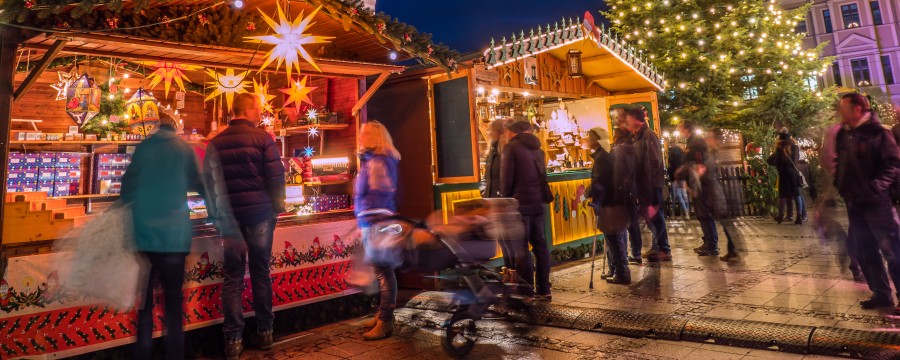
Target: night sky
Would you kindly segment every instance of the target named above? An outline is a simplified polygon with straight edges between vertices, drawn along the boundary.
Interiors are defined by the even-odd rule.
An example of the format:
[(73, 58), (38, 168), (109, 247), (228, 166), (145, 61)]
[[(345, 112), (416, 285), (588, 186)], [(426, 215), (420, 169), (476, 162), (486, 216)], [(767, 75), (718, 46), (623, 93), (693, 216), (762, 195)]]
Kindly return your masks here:
[(514, 31), (518, 37), (520, 31), (526, 31), (539, 25), (546, 27), (548, 21), (551, 25), (563, 17), (574, 19), (583, 15), (585, 11), (591, 11), (598, 22), (600, 17), (598, 13), (605, 4), (600, 0), (561, 0), (553, 1), (523, 0), (511, 1), (489, 0), (446, 0), (442, 1), (404, 0), (377, 0), (376, 8), (403, 22), (413, 25), (421, 32), (432, 33), (435, 43), (442, 42), (464, 54), (469, 52), (482, 50), (488, 46), (492, 36), (499, 42), (503, 36), (509, 37)]

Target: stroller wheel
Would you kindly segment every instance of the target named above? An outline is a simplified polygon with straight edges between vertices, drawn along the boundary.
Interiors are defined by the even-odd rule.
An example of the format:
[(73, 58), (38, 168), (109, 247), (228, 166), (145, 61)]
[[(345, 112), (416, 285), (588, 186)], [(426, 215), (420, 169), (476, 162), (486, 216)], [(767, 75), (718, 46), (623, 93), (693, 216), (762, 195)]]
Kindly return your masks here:
[(456, 358), (461, 358), (467, 356), (473, 349), (477, 339), (477, 334), (476, 319), (466, 308), (456, 311), (447, 323), (445, 332), (445, 336), (442, 342), (443, 349), (449, 355)]

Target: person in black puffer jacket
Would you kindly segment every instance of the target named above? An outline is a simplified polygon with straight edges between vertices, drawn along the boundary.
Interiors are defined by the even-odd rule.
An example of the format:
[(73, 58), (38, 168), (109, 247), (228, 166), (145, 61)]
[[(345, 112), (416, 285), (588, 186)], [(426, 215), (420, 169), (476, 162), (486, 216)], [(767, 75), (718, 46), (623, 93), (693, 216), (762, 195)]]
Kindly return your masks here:
[(249, 257), (249, 267), (253, 296), (253, 308), (257, 325), (256, 344), (264, 349), (271, 348), (274, 315), (272, 311), (272, 283), (270, 277), (270, 262), (273, 238), (277, 215), (284, 211), (285, 186), (283, 165), (279, 151), (271, 135), (257, 127), (260, 120), (261, 111), (258, 98), (250, 94), (240, 94), (235, 97), (232, 109), (235, 117), (227, 128), (210, 141), (207, 152), (213, 152), (219, 161), (233, 215), (241, 230), (244, 240), (226, 239), (224, 249), (224, 277), (222, 293), (226, 347), (226, 359), (238, 359), (243, 348), (242, 338), (244, 323), (242, 300), (245, 271)]
[(900, 169), (900, 151), (892, 134), (883, 127), (864, 96), (857, 93), (850, 93), (842, 96), (839, 109), (843, 127), (837, 134), (835, 144), (836, 155), (834, 184), (846, 203), (850, 226), (849, 233), (856, 245), (858, 258), (867, 282), (874, 295), (870, 299), (859, 302), (863, 309), (871, 309), (895, 306), (892, 291), (883, 262), (887, 259), (888, 269), (896, 289), (900, 289), (900, 225), (889, 194), (889, 189), (893, 184)]
[[(547, 201), (544, 194), (550, 191), (547, 187), (546, 162), (541, 146), (541, 142), (533, 133), (532, 124), (524, 119), (508, 123), (507, 129), (513, 137), (504, 147), (501, 158), (501, 195), (514, 198), (519, 201), (519, 208), (525, 228), (525, 237), (528, 241), (518, 243), (522, 245), (515, 250), (516, 259), (515, 263), (517, 272), (528, 285), (520, 289), (521, 295), (532, 296), (535, 290), (532, 286), (536, 285), (538, 300), (551, 300), (549, 276), (550, 272), (550, 255), (547, 240), (544, 234), (544, 208)], [(528, 247), (530, 243), (535, 256), (535, 266), (533, 266)]]

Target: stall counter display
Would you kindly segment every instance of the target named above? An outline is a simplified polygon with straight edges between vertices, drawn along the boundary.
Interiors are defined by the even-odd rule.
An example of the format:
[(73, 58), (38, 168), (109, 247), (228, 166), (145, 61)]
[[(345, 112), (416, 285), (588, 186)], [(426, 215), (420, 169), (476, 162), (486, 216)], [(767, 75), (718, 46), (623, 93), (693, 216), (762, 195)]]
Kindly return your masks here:
[(132, 154), (96, 154), (96, 173), (94, 177), (94, 185), (93, 189), (96, 194), (119, 194), (121, 191), (121, 181), (128, 166), (132, 159)]

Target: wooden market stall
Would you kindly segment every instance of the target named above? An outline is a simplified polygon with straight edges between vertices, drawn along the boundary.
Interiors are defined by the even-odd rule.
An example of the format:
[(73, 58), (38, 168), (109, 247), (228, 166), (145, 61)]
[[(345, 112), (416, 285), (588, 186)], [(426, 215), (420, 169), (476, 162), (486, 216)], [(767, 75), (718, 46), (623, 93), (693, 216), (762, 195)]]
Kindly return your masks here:
[[(610, 111), (625, 106), (638, 106), (646, 111), (652, 130), (660, 131), (656, 93), (664, 88), (664, 80), (646, 60), (602, 26), (595, 25), (588, 12), (583, 20), (564, 20), (552, 27), (531, 29), (491, 43), (483, 52), (461, 59), (460, 71), (449, 73), (438, 68), (411, 70), (391, 78), (370, 104), (370, 116), (387, 124), (396, 138), (406, 139), (397, 146), (404, 157), (400, 167), (406, 194), (401, 202), (401, 212), (423, 217), (433, 210), (440, 210), (445, 219), (453, 212), (455, 202), (480, 197), (479, 188), (483, 174), (484, 158), (489, 148), (487, 137), (488, 123), (498, 117), (524, 116), (540, 127), (548, 162), (549, 177), (555, 201), (550, 205), (548, 235), (554, 245), (570, 245), (597, 235), (591, 207), (577, 200), (589, 182), (589, 153), (581, 147), (587, 131), (597, 125), (611, 130)], [(430, 183), (420, 176), (424, 173), (433, 174)]]
[[(134, 333), (133, 314), (72, 293), (58, 280), (65, 277), (50, 266), (50, 245), (116, 200), (118, 187), (135, 145), (151, 131), (160, 113), (168, 113), (180, 121), (182, 136), (201, 151), (206, 139), (228, 123), (230, 97), (245, 91), (260, 97), (264, 105), (263, 123), (283, 150), (290, 212), (280, 216), (274, 239), (272, 269), (275, 310), (282, 309), (356, 293), (346, 282), (351, 252), (360, 245), (352, 212), (351, 180), (356, 170), (356, 143), (359, 125), (367, 120), (367, 102), (390, 75), (406, 69), (398, 63), (412, 59), (449, 68), (455, 60), (455, 52), (430, 42), (430, 35), (417, 33), (415, 29), (354, 2), (327, 0), (287, 1), (262, 0), (230, 1), (197, 0), (99, 3), (92, 0), (93, 6), (67, 6), (42, 15), (43, 7), (11, 10), (0, 5), (0, 20), (14, 25), (0, 25), (0, 167), (6, 184), (3, 188), (0, 288), (0, 354), (2, 358), (67, 356), (128, 343)], [(186, 326), (190, 329), (218, 323), (222, 317), (219, 296), (222, 279), (222, 248), (205, 217), (205, 207), (196, 196), (190, 202), (197, 227), (186, 271)], [(302, 36), (316, 36), (299, 49), (279, 46), (292, 44), (290, 35), (279, 38), (266, 19), (288, 23), (302, 16), (310, 20)], [(261, 44), (250, 40), (267, 36)]]

